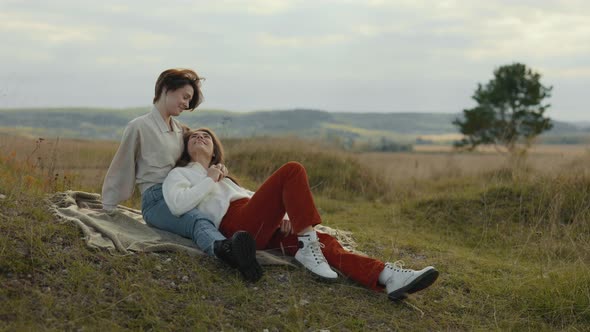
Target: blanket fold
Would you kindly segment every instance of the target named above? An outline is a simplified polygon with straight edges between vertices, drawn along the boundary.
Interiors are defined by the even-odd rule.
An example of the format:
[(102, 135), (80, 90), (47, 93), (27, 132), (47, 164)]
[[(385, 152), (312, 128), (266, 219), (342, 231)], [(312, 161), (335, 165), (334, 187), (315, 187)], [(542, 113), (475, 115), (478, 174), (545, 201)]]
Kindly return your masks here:
[[(141, 211), (120, 205), (116, 212), (106, 212), (102, 209), (101, 194), (70, 190), (51, 194), (48, 198), (49, 209), (53, 215), (62, 220), (74, 223), (81, 229), (85, 237), (86, 244), (91, 248), (106, 249), (112, 254), (125, 255), (137, 252), (185, 252), (192, 255), (206, 255), (191, 240), (184, 237), (148, 226), (142, 218)], [(259, 263), (265, 265), (285, 265), (294, 266), (292, 257), (287, 257), (276, 251), (262, 251), (258, 250), (257, 257)], [(354, 250), (355, 245), (350, 232), (342, 231), (319, 225), (315, 229), (335, 236), (348, 250)]]

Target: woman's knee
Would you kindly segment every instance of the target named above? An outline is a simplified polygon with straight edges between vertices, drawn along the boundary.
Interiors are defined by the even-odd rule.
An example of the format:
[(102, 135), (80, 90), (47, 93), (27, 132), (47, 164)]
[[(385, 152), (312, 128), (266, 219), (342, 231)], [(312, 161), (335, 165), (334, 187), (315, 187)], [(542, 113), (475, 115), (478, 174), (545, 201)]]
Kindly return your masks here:
[(304, 167), (301, 163), (295, 161), (291, 161), (286, 163), (281, 167), (281, 169), (290, 174), (299, 174), (301, 173), (306, 174), (306, 171)]
[(333, 243), (335, 241), (337, 242), (338, 240), (333, 236), (329, 234), (321, 232), (316, 231), (319, 239), (321, 243), (325, 244), (325, 245)]
[(166, 219), (170, 213), (166, 205), (163, 201), (157, 201), (150, 205), (146, 207), (142, 207), (142, 216), (145, 222), (149, 225), (153, 226), (158, 227), (158, 221)]

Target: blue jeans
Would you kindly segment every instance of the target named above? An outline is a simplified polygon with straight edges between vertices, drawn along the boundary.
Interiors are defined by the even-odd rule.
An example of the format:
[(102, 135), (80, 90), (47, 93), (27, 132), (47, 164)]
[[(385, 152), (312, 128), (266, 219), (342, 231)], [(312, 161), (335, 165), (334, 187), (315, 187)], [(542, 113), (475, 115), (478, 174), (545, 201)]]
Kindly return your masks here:
[(226, 239), (213, 224), (211, 217), (195, 208), (178, 217), (174, 216), (170, 211), (163, 197), (161, 184), (156, 184), (144, 191), (142, 195), (142, 212), (143, 218), (148, 225), (163, 230), (191, 239), (199, 248), (209, 255), (214, 256), (214, 242), (220, 240)]

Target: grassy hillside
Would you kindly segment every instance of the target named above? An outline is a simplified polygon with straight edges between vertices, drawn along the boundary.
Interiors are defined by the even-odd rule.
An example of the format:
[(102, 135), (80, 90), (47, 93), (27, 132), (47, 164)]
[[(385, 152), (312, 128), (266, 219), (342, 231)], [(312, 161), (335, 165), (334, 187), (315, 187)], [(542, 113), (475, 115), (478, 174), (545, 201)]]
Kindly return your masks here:
[[(424, 143), (450, 143), (449, 134), (454, 134), (458, 131), (451, 123), (459, 114), (415, 113), (333, 113), (316, 110), (299, 109), (279, 111), (233, 112), (218, 110), (198, 110), (191, 112), (185, 112), (178, 119), (192, 127), (206, 126), (215, 130), (224, 137), (242, 138), (256, 136), (295, 136), (303, 138), (317, 138), (336, 142), (349, 149), (364, 150), (372, 149), (381, 151), (388, 143), (395, 150), (391, 143), (405, 144)], [(120, 138), (124, 126), (133, 118), (149, 111), (150, 107), (142, 108), (112, 109), (82, 108), (20, 109), (0, 109), (0, 132), (4, 132), (53, 137), (108, 139), (116, 140)], [(590, 142), (590, 132), (572, 124), (556, 121), (552, 130), (541, 137), (546, 143), (559, 143), (576, 144)]]
[(334, 117), (337, 122), (347, 124), (366, 129), (390, 131), (402, 134), (418, 134), (422, 135), (435, 134), (453, 133), (457, 132), (456, 128), (451, 123), (459, 114), (416, 113), (397, 113), (393, 114), (373, 113), (334, 113)]
[[(514, 169), (499, 160), (496, 168), (472, 172), (462, 170), (491, 164), (489, 154), (479, 154), (426, 174), (421, 169), (423, 165), (442, 164), (452, 156), (444, 154), (405, 154), (406, 158), (421, 157), (419, 163), (386, 162), (391, 155), (354, 155), (326, 147), (311, 147), (296, 140), (234, 140), (227, 143), (230, 170), (246, 185), (254, 189), (273, 168), (290, 159), (300, 160), (309, 170), (310, 180), (325, 225), (353, 231), (362, 251), (386, 261), (402, 259), (413, 268), (434, 264), (442, 273), (435, 285), (401, 303), (390, 303), (383, 294), (372, 292), (344, 279), (332, 284), (317, 282), (300, 269), (269, 267), (261, 282), (247, 285), (233, 272), (207, 257), (194, 258), (183, 254), (138, 254), (120, 257), (86, 248), (79, 230), (71, 224), (55, 221), (45, 210), (42, 202), (45, 194), (70, 188), (99, 192), (102, 177), (117, 145), (111, 142), (85, 141), (42, 141), (5, 137), (0, 146), (0, 317), (0, 330), (245, 330), (294, 331), (327, 329), (333, 331), (380, 330), (586, 330), (590, 323), (590, 174), (588, 153), (581, 153), (543, 172), (537, 171), (534, 157), (529, 169)], [(383, 176), (393, 169), (400, 172), (400, 176)], [(126, 203), (138, 208), (137, 197)], [(545, 166), (556, 158), (539, 161)]]

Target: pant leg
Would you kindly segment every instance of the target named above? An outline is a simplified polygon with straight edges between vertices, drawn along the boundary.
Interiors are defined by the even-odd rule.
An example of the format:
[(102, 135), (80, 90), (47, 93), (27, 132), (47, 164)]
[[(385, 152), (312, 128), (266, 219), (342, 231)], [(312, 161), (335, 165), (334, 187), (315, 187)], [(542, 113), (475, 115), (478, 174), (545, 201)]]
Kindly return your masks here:
[(170, 211), (163, 198), (161, 186), (159, 183), (147, 189), (142, 195), (142, 215), (147, 224), (153, 227), (173, 233), (188, 238), (192, 239), (195, 244), (208, 255), (214, 255), (213, 248), (213, 243), (216, 241), (226, 239), (214, 225), (210, 216), (196, 209), (191, 210), (179, 217), (174, 216)]
[[(379, 275), (386, 265), (379, 260), (362, 255), (352, 253), (343, 248), (336, 238), (324, 233), (318, 232), (319, 241), (324, 245), (322, 252), (330, 266), (340, 271), (342, 274), (364, 286), (377, 291), (383, 291), (383, 286), (378, 283)], [(278, 230), (269, 242), (267, 249), (282, 249), (288, 256), (294, 256), (298, 249), (298, 239), (296, 235), (285, 236)]]
[(265, 248), (287, 212), (291, 221), (293, 231), (295, 235), (308, 226), (321, 223), (320, 217), (315, 206), (304, 167), (300, 163), (290, 162), (281, 167), (267, 179), (250, 199), (244, 199), (232, 202), (220, 225), (220, 229), (227, 237), (239, 230), (246, 230), (255, 238), (258, 250)]

